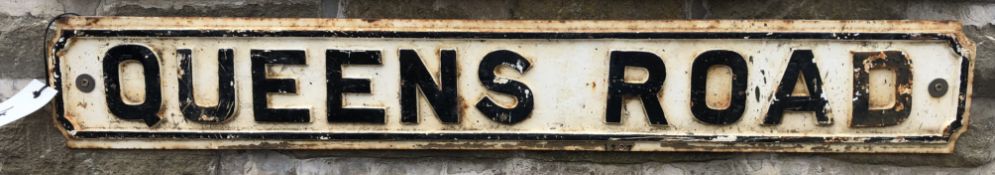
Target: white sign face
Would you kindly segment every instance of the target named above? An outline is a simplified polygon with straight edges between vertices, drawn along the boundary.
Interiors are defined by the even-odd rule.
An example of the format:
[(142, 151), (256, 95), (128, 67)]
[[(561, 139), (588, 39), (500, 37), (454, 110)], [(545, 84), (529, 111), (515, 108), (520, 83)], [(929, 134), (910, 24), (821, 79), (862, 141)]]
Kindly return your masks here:
[(960, 33), (960, 24), (948, 22), (914, 21), (512, 21), (292, 19), (75, 17), (62, 21), (50, 61), (50, 85), (63, 93), (56, 97), (56, 120), (65, 132), (72, 148), (155, 148), (200, 149), (245, 148), (312, 149), (513, 149), (558, 150), (803, 152), (951, 152), (957, 136), (966, 129), (974, 46)]

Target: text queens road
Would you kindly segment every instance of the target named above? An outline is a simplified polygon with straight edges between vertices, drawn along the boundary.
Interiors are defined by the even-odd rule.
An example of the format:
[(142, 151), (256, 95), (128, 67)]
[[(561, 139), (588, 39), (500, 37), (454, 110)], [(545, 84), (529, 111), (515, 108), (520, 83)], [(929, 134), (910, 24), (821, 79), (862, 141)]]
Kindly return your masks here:
[(57, 99), (56, 119), (71, 140), (69, 146), (93, 148), (189, 148), (518, 149), (673, 151), (940, 152), (949, 152), (958, 134), (965, 128), (969, 100), (973, 46), (960, 33), (959, 25), (950, 22), (904, 21), (566, 21), (340, 20), (298, 19), (76, 17), (60, 22), (60, 35), (52, 47), (50, 83), (64, 92)]

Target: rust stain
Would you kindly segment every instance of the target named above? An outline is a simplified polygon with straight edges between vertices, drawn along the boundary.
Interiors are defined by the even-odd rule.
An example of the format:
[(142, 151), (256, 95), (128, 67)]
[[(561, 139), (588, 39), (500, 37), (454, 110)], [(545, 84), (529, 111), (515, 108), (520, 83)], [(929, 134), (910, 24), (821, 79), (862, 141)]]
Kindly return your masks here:
[[(292, 30), (395, 31), (453, 31), (498, 32), (639, 32), (698, 31), (702, 32), (753, 31), (874, 32), (907, 32), (911, 33), (946, 32), (955, 32), (959, 42), (965, 42), (959, 30), (959, 23), (950, 21), (931, 22), (925, 21), (827, 21), (763, 20), (635, 21), (557, 21), (467, 20), (410, 20), (342, 19), (325, 20), (313, 19), (233, 18), (158, 18), (110, 17), (73, 17), (63, 26), (72, 29), (141, 29), (171, 27), (206, 31), (220, 29), (255, 31)], [(210, 142), (214, 144), (193, 148), (270, 149), (324, 149), (328, 148), (351, 149), (515, 149), (542, 150), (556, 149), (565, 150), (639, 151), (639, 144), (658, 144), (660, 148), (649, 148), (659, 150), (762, 152), (797, 152), (801, 151), (830, 152), (845, 150), (860, 152), (879, 152), (894, 147), (886, 146), (872, 148), (865, 145), (840, 147), (835, 145), (751, 143), (746, 144), (732, 143), (723, 144), (690, 142), (641, 142), (619, 141), (552, 142), (544, 141), (517, 141), (513, 143), (484, 141), (424, 141), (422, 145), (413, 147), (391, 146), (388, 142), (358, 142), (350, 140), (342, 141), (351, 144), (346, 146), (331, 146), (326, 142), (254, 140), (258, 143), (234, 145), (215, 140), (198, 140), (197, 142)], [(105, 144), (95, 144), (89, 141), (70, 140), (69, 145), (73, 147), (106, 148), (119, 148), (123, 147), (187, 148), (192, 147), (181, 142), (151, 146), (144, 145), (129, 145), (125, 142)], [(907, 152), (931, 152), (933, 147), (907, 147), (895, 146)], [(496, 126), (491, 128), (470, 128), (460, 126), (440, 128), (444, 130), (450, 129), (467, 130), (479, 129), (486, 130), (497, 128), (506, 129), (509, 127)], [(460, 97), (460, 115), (464, 117), (471, 106)], [(896, 93), (911, 94), (911, 86), (900, 86)], [(73, 112), (64, 114), (73, 122), (77, 122)], [(91, 105), (76, 103), (75, 107), (84, 108)], [(595, 81), (589, 84), (593, 90), (598, 88)], [(829, 140), (830, 143), (844, 142), (848, 140)], [(906, 110), (905, 105), (899, 105), (896, 110)], [(973, 45), (966, 53), (973, 54)], [(962, 98), (970, 99), (970, 92)], [(157, 115), (164, 116), (164, 111), (159, 111)], [(957, 30), (951, 30), (950, 26), (957, 26)], [(49, 72), (57, 71), (51, 66)], [(135, 39), (128, 42), (142, 40)]]
[[(460, 97), (459, 99), (458, 97), (459, 110), (456, 112), (458, 112), (458, 116), (466, 116), (467, 111), (471, 110), (469, 104), (468, 105), (464, 98)], [(463, 120), (459, 120), (459, 122), (463, 122)]]

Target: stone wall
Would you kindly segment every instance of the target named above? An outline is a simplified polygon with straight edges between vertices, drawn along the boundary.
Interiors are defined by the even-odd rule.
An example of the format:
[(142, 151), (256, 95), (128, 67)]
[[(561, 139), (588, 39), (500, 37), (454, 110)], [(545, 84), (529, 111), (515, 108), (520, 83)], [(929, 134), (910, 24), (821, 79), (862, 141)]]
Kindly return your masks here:
[(336, 18), (448, 18), (471, 19), (833, 19), (848, 20), (871, 19), (929, 19), (962, 20), (966, 33), (977, 46), (975, 89), (969, 130), (958, 142), (956, 153), (927, 155), (899, 154), (660, 153), (524, 151), (389, 151), (382, 150), (356, 151), (219, 150), (100, 150), (66, 149), (64, 138), (52, 124), (49, 107), (18, 122), (0, 128), (0, 174), (306, 174), (321, 173), (344, 174), (545, 174), (690, 174), (713, 173), (790, 174), (908, 174), (913, 173), (936, 174), (995, 174), (995, 165), (992, 161), (995, 146), (995, 92), (989, 89), (995, 86), (995, 0), (906, 1), (900, 0), (668, 0), (661, 1), (555, 0), (530, 1), (526, 0), (480, 0), (458, 1), (426, 0), (240, 0), (206, 1), (178, 0), (169, 1), (141, 0), (0, 0), (0, 100), (6, 99), (31, 79), (44, 79), (41, 35), (46, 21), (56, 15), (66, 12), (102, 16), (178, 16)]

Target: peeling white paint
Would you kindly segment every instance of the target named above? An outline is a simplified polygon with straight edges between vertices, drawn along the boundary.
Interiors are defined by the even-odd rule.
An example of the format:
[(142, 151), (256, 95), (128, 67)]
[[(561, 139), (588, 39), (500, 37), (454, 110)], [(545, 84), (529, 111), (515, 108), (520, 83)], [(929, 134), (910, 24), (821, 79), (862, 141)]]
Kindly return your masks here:
[[(249, 66), (250, 49), (291, 50), (307, 50), (306, 66), (271, 66), (268, 71), (272, 78), (297, 79), (298, 93), (271, 95), (267, 105), (272, 108), (308, 108), (313, 119), (307, 124), (271, 124), (255, 122), (251, 107), (256, 105), (249, 90), (236, 91), (237, 113), (230, 121), (216, 125), (194, 123), (183, 119), (177, 100), (177, 71), (161, 71), (163, 103), (162, 122), (152, 127), (143, 123), (119, 119), (110, 114), (105, 102), (107, 94), (101, 93), (103, 77), (96, 80), (96, 93), (83, 93), (68, 85), (64, 86), (66, 116), (71, 116), (76, 130), (89, 131), (198, 132), (260, 132), (373, 133), (458, 134), (477, 133), (632, 134), (660, 136), (718, 136), (717, 140), (734, 141), (748, 136), (799, 137), (861, 137), (928, 136), (943, 135), (956, 116), (957, 95), (932, 98), (925, 93), (913, 93), (912, 113), (907, 120), (895, 126), (857, 129), (849, 127), (852, 87), (849, 77), (853, 75), (851, 52), (858, 51), (900, 50), (909, 55), (915, 71), (912, 77), (943, 78), (952, 81), (950, 89), (958, 89), (960, 58), (947, 42), (930, 40), (876, 40), (702, 39), (489, 39), (483, 44), (476, 40), (436, 38), (354, 38), (244, 37), (221, 38), (205, 37), (73, 37), (73, 45), (64, 50), (59, 67), (66, 78), (81, 74), (101, 75), (101, 61), (93, 59), (109, 47), (127, 43), (141, 43), (165, 55), (173, 55), (178, 46), (203, 49), (203, 53), (221, 48), (234, 48), (236, 90), (253, 88)], [(303, 30), (316, 25), (343, 25), (322, 27), (317, 29), (341, 28), (357, 30), (420, 31), (446, 30), (553, 31), (622, 32), (607, 26), (638, 25), (624, 30), (678, 32), (688, 30), (708, 32), (741, 31), (833, 31), (846, 33), (901, 32), (915, 33), (928, 32), (949, 33), (960, 32), (957, 23), (893, 21), (763, 21), (773, 26), (766, 28), (751, 24), (757, 21), (646, 21), (637, 23), (614, 21), (569, 21), (547, 25), (547, 21), (497, 21), (489, 22), (430, 20), (382, 20), (371, 22), (356, 20), (308, 21), (313, 19), (293, 19), (254, 23), (249, 18), (198, 18), (194, 20), (179, 18), (159, 18), (155, 21), (112, 17), (90, 23), (84, 18), (75, 18), (68, 23), (86, 28), (153, 28), (172, 19), (181, 20), (184, 26), (169, 26), (177, 28), (257, 28), (271, 30), (265, 25), (280, 26), (300, 23)], [(715, 49), (733, 50), (750, 59), (747, 78), (749, 90), (746, 99), (744, 116), (735, 123), (725, 126), (706, 124), (695, 119), (689, 108), (690, 65), (698, 53)], [(439, 70), (438, 50), (456, 47), (459, 71), (457, 75), (459, 101), (466, 104), (458, 124), (442, 124), (426, 102), (419, 103), (419, 123), (414, 125), (400, 123), (399, 78), (400, 63), (397, 49), (415, 49), (430, 72)], [(668, 122), (666, 126), (650, 126), (644, 110), (637, 100), (625, 100), (622, 123), (608, 125), (604, 122), (607, 94), (608, 55), (611, 50), (644, 50), (660, 56), (666, 64), (667, 77), (660, 93), (662, 106)], [(483, 57), (495, 50), (512, 50), (530, 61), (530, 69), (511, 78), (529, 86), (536, 102), (529, 119), (509, 126), (495, 122), (475, 109), (473, 105), (479, 99), (498, 96), (483, 87), (475, 74)], [(759, 100), (758, 96), (769, 97), (783, 73), (793, 49), (811, 49), (823, 78), (823, 98), (829, 100), (828, 117), (837, 122), (827, 126), (818, 126), (809, 113), (786, 113), (781, 125), (762, 126), (762, 119), (771, 99)], [(324, 73), (326, 61), (322, 49), (363, 49), (383, 51), (382, 65), (349, 67), (343, 70), (344, 76), (370, 79), (372, 94), (346, 95), (344, 105), (350, 107), (376, 107), (385, 109), (385, 125), (330, 123), (326, 121), (327, 86)], [(314, 148), (413, 149), (441, 147), (459, 149), (548, 149), (587, 150), (608, 149), (603, 145), (594, 148), (580, 146), (544, 147), (512, 141), (493, 141), (479, 142), (459, 140), (484, 145), (480, 147), (432, 146), (442, 142), (392, 141), (388, 144), (372, 144), (361, 141), (324, 144), (306, 141), (286, 142), (288, 148)], [(199, 142), (147, 142), (131, 140), (82, 140), (72, 140), (71, 147), (132, 148), (236, 148), (259, 146), (260, 141), (206, 140)], [(627, 150), (656, 151), (811, 151), (818, 149), (825, 151), (842, 151), (846, 145), (823, 145), (816, 143), (795, 148), (768, 150), (744, 144), (732, 147), (706, 143), (712, 139), (698, 140), (675, 140), (695, 142), (691, 147), (673, 147), (650, 141), (618, 146)], [(845, 151), (882, 152), (948, 152), (953, 145), (940, 144), (884, 145)], [(163, 56), (160, 60), (160, 70), (176, 70), (179, 63), (175, 57)], [(926, 92), (927, 83), (913, 83), (912, 91)], [(507, 66), (517, 70), (525, 69), (523, 62)], [(204, 84), (195, 83), (195, 89), (207, 89)], [(399, 28), (371, 25), (385, 23)], [(211, 53), (197, 58), (214, 58)], [(213, 23), (218, 25), (204, 26), (197, 23)], [(692, 26), (711, 26), (697, 30)], [(751, 89), (761, 89), (756, 95)], [(560, 126), (549, 127), (552, 122)]]

